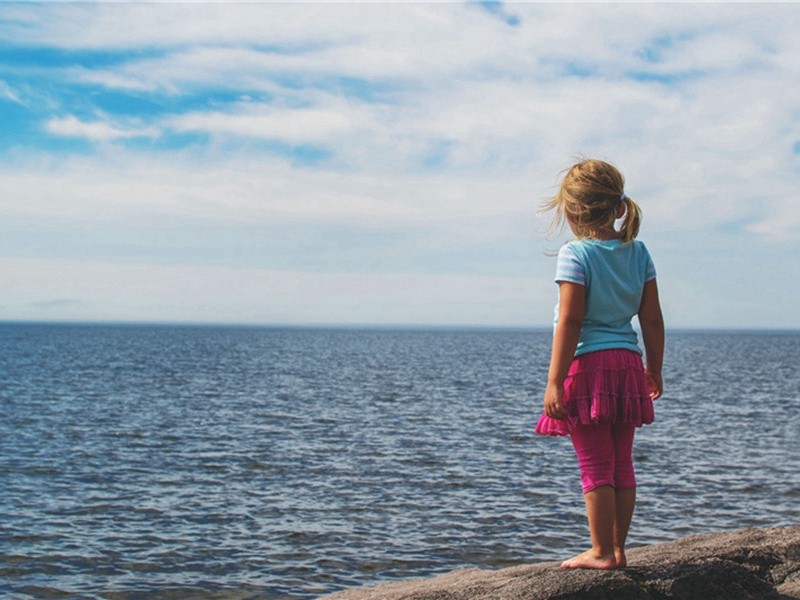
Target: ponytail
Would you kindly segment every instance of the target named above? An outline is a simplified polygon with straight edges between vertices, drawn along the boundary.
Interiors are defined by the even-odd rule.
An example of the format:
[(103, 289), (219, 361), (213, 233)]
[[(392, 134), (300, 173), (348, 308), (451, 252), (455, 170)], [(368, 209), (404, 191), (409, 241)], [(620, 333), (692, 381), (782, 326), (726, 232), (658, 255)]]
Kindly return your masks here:
[(623, 194), (622, 199), (625, 209), (624, 218), (619, 231), (622, 235), (623, 243), (627, 244), (633, 241), (638, 234), (642, 215), (639, 205), (631, 198)]

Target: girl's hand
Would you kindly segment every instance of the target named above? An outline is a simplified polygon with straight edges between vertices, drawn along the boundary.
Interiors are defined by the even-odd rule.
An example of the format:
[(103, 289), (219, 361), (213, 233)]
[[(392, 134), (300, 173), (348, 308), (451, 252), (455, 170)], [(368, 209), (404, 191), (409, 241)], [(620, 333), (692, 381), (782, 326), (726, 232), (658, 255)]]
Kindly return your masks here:
[(661, 373), (655, 373), (646, 370), (646, 376), (651, 400), (655, 400), (662, 396), (663, 390), (663, 381)]
[(563, 386), (559, 386), (554, 384), (548, 384), (544, 398), (544, 409), (547, 416), (554, 419), (561, 420), (566, 419), (567, 413), (563, 400), (564, 391)]

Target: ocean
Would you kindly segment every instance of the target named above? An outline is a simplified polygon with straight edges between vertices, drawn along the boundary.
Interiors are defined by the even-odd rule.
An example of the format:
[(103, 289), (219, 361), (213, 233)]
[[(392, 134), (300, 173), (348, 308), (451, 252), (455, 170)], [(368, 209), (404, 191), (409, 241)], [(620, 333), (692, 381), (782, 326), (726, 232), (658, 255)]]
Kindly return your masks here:
[[(231, 598), (308, 599), (348, 588), (434, 575), (465, 567), (498, 568), (525, 563), (558, 560), (585, 549), (588, 539), (576, 463), (569, 440), (533, 435), (546, 379), (551, 332), (543, 330), (214, 327), (210, 326), (32, 324), (0, 323), (0, 595), (11, 598)], [(635, 447), (639, 499), (629, 539), (632, 546), (672, 540), (686, 535), (755, 526), (800, 524), (800, 332), (676, 332), (667, 334), (664, 396), (656, 404), (656, 422), (637, 431)]]

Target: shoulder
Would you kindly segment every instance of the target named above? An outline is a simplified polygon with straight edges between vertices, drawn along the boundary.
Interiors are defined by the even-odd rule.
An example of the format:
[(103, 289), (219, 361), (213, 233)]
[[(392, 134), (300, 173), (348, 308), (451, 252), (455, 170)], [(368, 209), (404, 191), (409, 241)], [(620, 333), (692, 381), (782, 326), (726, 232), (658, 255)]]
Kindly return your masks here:
[(560, 251), (560, 255), (563, 251), (564, 254), (581, 258), (586, 257), (588, 253), (595, 249), (594, 247), (596, 244), (590, 238), (582, 238), (580, 239), (572, 240), (564, 244)]
[(632, 243), (640, 265), (645, 269), (645, 280), (648, 281), (656, 278), (656, 271), (653, 260), (647, 248), (644, 243), (638, 240), (634, 240)]
[(579, 248), (580, 240), (574, 240), (565, 243), (559, 250), (558, 257), (566, 257), (579, 256), (580, 253), (578, 249)]
[(566, 243), (560, 248), (558, 255), (558, 259), (560, 263), (569, 262), (579, 264), (587, 263), (591, 248), (584, 240), (581, 239), (577, 240), (573, 240)]
[(565, 244), (559, 249), (556, 273), (556, 281), (568, 281), (585, 284), (585, 271), (582, 257), (583, 253), (580, 251), (578, 243), (573, 241)]

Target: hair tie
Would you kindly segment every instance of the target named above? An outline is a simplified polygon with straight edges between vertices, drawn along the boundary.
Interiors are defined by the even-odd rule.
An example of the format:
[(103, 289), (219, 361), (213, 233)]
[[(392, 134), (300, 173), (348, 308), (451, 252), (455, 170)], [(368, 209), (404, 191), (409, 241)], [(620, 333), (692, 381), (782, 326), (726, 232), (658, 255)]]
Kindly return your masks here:
[(627, 197), (625, 193), (623, 192), (620, 196), (620, 201), (624, 201)]

